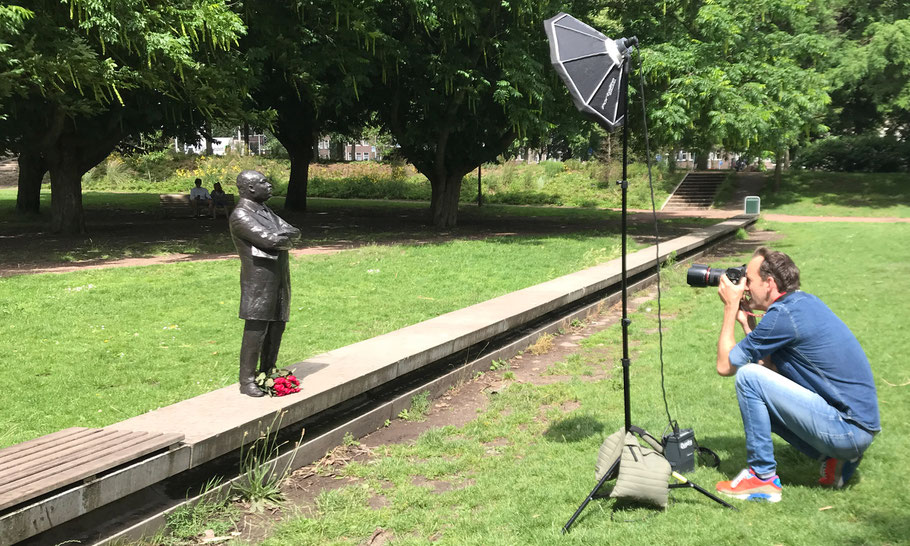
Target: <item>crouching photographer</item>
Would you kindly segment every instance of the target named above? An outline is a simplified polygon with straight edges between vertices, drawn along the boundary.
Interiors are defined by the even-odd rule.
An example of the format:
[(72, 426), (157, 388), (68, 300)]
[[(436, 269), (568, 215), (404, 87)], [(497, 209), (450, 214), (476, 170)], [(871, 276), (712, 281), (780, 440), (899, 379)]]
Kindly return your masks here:
[[(775, 433), (801, 452), (821, 463), (820, 485), (841, 488), (852, 477), (865, 451), (880, 428), (877, 396), (869, 361), (852, 332), (819, 298), (800, 290), (799, 270), (787, 254), (761, 247), (745, 267), (745, 277), (732, 281), (729, 274), (718, 275), (718, 293), (724, 305), (724, 313), (717, 351), (717, 372), (723, 376), (735, 375), (735, 388), (744, 426), (748, 466), (732, 480), (718, 482), (718, 492), (741, 499), (775, 502), (781, 500), (782, 489), (777, 472), (771, 433)], [(739, 343), (735, 342), (734, 331), (738, 321), (747, 336)], [(766, 311), (756, 325), (754, 311)]]

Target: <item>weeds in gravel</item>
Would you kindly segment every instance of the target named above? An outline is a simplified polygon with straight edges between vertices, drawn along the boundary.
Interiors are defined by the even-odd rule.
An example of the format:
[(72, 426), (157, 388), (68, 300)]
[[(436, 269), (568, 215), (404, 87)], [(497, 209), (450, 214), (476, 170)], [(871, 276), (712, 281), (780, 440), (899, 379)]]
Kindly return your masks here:
[(233, 506), (228, 495), (216, 493), (208, 494), (221, 485), (221, 477), (215, 477), (208, 481), (200, 490), (201, 499), (193, 504), (184, 504), (168, 515), (165, 534), (154, 541), (162, 546), (178, 546), (196, 544), (205, 531), (210, 530), (216, 535), (227, 535), (234, 527), (240, 510)]
[(430, 406), (429, 397), (429, 391), (422, 391), (411, 398), (411, 407), (403, 410), (398, 415), (399, 418), (407, 421), (424, 421)]
[(548, 333), (544, 333), (531, 345), (527, 349), (532, 355), (538, 355), (546, 353), (553, 347), (554, 341), (554, 336)]
[(293, 447), (283, 470), (279, 470), (279, 464), (276, 459), (280, 454), (281, 449), (285, 444), (279, 442), (277, 434), (281, 427), (283, 413), (277, 415), (256, 440), (241, 447), (240, 464), (241, 478), (236, 481), (232, 487), (235, 497), (249, 503), (251, 512), (261, 512), (266, 508), (279, 505), (283, 500), (283, 493), (281, 487), (291, 473), (291, 464), (303, 438), (304, 430)]

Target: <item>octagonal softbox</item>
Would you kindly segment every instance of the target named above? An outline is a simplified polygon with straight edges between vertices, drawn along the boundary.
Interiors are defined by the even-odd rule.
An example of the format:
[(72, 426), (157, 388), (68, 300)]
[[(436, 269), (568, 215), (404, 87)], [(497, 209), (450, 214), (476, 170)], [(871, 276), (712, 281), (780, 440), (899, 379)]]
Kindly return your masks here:
[(561, 13), (543, 22), (549, 43), (552, 64), (567, 87), (575, 105), (584, 116), (597, 122), (610, 133), (623, 124), (626, 110), (625, 75), (623, 68), (628, 40), (613, 41), (600, 32), (565, 13)]

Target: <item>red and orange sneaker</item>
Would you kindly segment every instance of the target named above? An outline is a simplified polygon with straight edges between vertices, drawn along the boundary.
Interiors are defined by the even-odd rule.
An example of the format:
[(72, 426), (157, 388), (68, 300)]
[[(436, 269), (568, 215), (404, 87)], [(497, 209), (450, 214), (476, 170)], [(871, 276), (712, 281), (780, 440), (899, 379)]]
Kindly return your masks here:
[(750, 467), (741, 471), (733, 480), (718, 482), (716, 486), (717, 491), (724, 494), (738, 499), (769, 502), (779, 502), (782, 497), (782, 489), (779, 478), (776, 474), (764, 481), (754, 473)]

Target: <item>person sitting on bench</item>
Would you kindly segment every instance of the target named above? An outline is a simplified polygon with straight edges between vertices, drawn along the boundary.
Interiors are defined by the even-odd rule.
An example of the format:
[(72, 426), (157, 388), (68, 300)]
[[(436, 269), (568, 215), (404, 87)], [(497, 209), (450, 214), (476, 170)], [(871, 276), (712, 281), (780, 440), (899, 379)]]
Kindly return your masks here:
[(232, 206), (231, 200), (229, 200), (220, 183), (216, 182), (213, 186), (213, 190), (210, 194), (213, 202), (213, 218), (216, 218), (218, 209), (224, 211), (226, 218), (230, 212), (231, 204)]
[(214, 203), (207, 189), (201, 186), (202, 182), (201, 178), (195, 178), (195, 187), (190, 190), (190, 202), (193, 208), (194, 213), (194, 217), (198, 217), (200, 205), (205, 205), (213, 218), (215, 217), (214, 210)]

